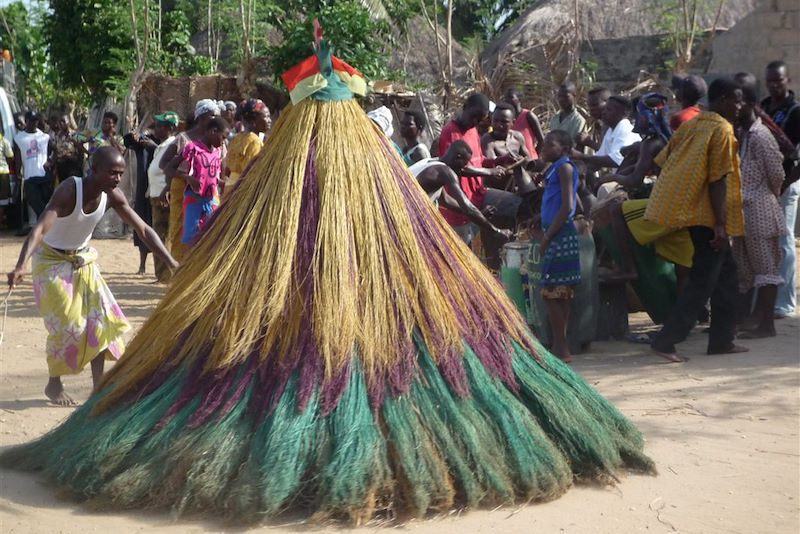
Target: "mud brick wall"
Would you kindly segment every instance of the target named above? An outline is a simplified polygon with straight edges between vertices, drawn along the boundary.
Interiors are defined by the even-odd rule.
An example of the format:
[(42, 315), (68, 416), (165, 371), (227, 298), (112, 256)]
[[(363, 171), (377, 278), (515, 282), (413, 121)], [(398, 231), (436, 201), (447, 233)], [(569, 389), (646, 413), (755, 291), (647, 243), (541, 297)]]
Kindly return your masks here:
[[(724, 34), (717, 37), (713, 45), (713, 57), (709, 71), (716, 73), (732, 73), (746, 71), (755, 74), (761, 81), (762, 97), (764, 93), (763, 78), (765, 65), (774, 60), (785, 60), (795, 81), (800, 79), (800, 0), (762, 0), (759, 7)], [(795, 82), (794, 91), (800, 89)]]

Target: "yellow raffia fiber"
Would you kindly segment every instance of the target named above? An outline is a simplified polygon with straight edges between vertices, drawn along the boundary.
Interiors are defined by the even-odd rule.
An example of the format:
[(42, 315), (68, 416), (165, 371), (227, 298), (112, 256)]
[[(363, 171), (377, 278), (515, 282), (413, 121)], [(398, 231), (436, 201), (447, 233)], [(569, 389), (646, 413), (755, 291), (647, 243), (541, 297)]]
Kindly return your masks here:
[[(242, 183), (225, 201), (214, 223), (186, 258), (163, 300), (128, 347), (128, 351), (106, 377), (103, 386), (114, 385), (114, 389), (97, 408), (101, 410), (154, 373), (166, 359), (172, 365), (207, 354), (204, 368), (209, 371), (241, 363), (259, 346), (261, 357), (286, 358), (303, 329), (311, 329), (328, 378), (357, 354), (368, 377), (397, 363), (403, 342), (416, 326), (429, 347), (441, 345), (461, 353), (462, 335), (455, 311), (477, 296), (486, 309), (481, 312), (498, 319), (512, 338), (520, 339), (527, 328), (494, 279), (449, 228), (410, 174), (399, 177), (418, 192), (410, 201), (402, 193), (389, 158), (400, 158), (394, 151), (386, 151), (385, 140), (355, 101), (325, 102), (307, 100), (284, 111), (257, 162), (242, 179)], [(308, 150), (313, 137), (316, 144), (316, 172), (318, 179), (319, 219), (311, 272), (298, 273), (294, 261), (302, 221), (300, 213)], [(445, 238), (423, 248), (417, 240), (409, 213), (426, 210)], [(442, 255), (430, 253), (447, 247), (464, 268), (458, 276)], [(313, 310), (308, 310), (300, 287), (309, 277), (313, 282)], [(456, 302), (455, 308), (445, 298), (446, 292)], [(459, 290), (468, 286), (470, 296)]]

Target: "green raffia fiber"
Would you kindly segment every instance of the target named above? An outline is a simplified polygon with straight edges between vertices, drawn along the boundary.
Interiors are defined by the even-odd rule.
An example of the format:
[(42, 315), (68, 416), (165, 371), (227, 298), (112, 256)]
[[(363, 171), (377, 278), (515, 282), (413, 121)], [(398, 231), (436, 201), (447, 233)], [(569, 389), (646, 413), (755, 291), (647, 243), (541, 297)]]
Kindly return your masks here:
[(84, 498), (113, 507), (170, 508), (181, 514), (226, 516), (233, 522), (254, 522), (289, 511), (318, 519), (335, 517), (361, 524), (377, 512), (394, 517), (417, 517), (465, 506), (489, 506), (555, 498), (568, 489), (574, 478), (611, 481), (622, 468), (654, 473), (653, 463), (642, 453), (643, 441), (638, 431), (612, 406), (565, 365), (542, 349), (543, 365), (515, 345), (512, 365), (520, 388), (516, 394), (487, 372), (470, 348), (465, 346), (463, 362), (472, 394), (467, 399), (454, 395), (423, 345), (418, 354), (418, 373), (406, 395), (386, 398), (376, 413), (370, 408), (363, 370), (354, 357), (350, 381), (335, 409), (324, 418), (318, 392), (312, 394), (304, 411), (297, 410), (298, 377), (293, 375), (273, 411), (257, 420), (248, 409), (257, 382), (254, 378), (236, 407), (195, 429), (187, 424), (200, 402), (195, 398), (163, 426), (157, 426), (185, 386), (187, 375), (178, 370), (161, 387), (132, 405), (114, 408), (93, 417), (90, 412), (103, 395), (95, 395), (58, 428), (33, 443), (3, 451), (0, 461), (4, 466), (37, 471)]
[(544, 360), (544, 366), (535, 361), (519, 346), (515, 344), (515, 354), (512, 360), (513, 368), (520, 386), (520, 398), (533, 412), (542, 428), (569, 459), (572, 471), (577, 477), (592, 478), (613, 477), (614, 472), (622, 467), (646, 473), (655, 473), (654, 463), (643, 453), (644, 441), (639, 431), (612, 405), (562, 362), (538, 344), (538, 352)]

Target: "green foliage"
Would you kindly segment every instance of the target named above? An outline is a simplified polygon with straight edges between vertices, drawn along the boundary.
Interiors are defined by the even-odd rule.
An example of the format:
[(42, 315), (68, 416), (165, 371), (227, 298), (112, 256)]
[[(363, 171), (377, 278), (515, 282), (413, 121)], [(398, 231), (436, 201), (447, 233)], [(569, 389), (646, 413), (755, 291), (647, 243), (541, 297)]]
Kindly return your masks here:
[(599, 67), (599, 63), (591, 58), (581, 58), (580, 62), (576, 65), (574, 77), (579, 86), (588, 87), (594, 85)]
[[(512, 24), (524, 10), (541, 2), (538, 0), (460, 0), (454, 4), (453, 15), (453, 35), (457, 40), (462, 41), (472, 36), (478, 35), (489, 40)], [(447, 0), (441, 3), (446, 6)], [(444, 11), (444, 7), (439, 11)]]
[[(512, 24), (524, 10), (541, 2), (543, 0), (454, 0), (453, 17), (453, 35), (456, 40), (463, 43), (474, 37), (488, 41)], [(385, 0), (383, 3), (389, 19), (394, 25), (403, 29), (408, 21), (421, 13), (421, 2), (425, 5), (428, 14), (432, 19), (434, 12), (434, 3), (437, 12), (439, 24), (444, 28), (446, 24), (446, 16), (448, 0)]]
[[(213, 22), (215, 31), (220, 33), (222, 37), (222, 49), (225, 59), (225, 63), (219, 66), (220, 70), (235, 72), (240, 68), (245, 57), (245, 52), (243, 44), (244, 30), (239, 0), (223, 0), (215, 2), (214, 9), (216, 14)], [(253, 11), (249, 37), (252, 56), (256, 57), (266, 55), (269, 48), (268, 35), (273, 26), (272, 21), (284, 16), (285, 12), (278, 2), (267, 0), (251, 0)], [(244, 3), (246, 7), (249, 2), (245, 0)], [(203, 26), (208, 25), (205, 20)]]
[[(131, 77), (137, 67), (136, 38), (143, 53), (146, 47), (145, 70), (174, 76), (205, 75), (217, 70), (233, 73), (243, 71), (245, 57), (266, 57), (275, 76), (312, 53), (312, 19), (319, 18), (337, 55), (355, 66), (371, 78), (402, 78), (404, 73), (390, 72), (387, 67), (393, 28), (403, 30), (410, 19), (420, 13), (420, 0), (243, 0), (244, 9), (251, 15), (243, 20), (240, 10), (240, 0), (133, 0), (137, 28), (133, 28), (130, 0), (27, 0), (20, 0), (0, 9), (7, 22), (0, 25), (0, 41), (15, 55), (20, 99), (44, 106), (55, 100), (100, 99), (109, 94), (123, 95), (128, 89)], [(471, 36), (487, 39), (511, 22), (531, 0), (462, 0), (454, 5), (453, 24), (455, 38), (462, 41)], [(436, 1), (439, 22), (444, 28), (447, 0), (423, 0), (431, 17)], [(283, 36), (279, 44), (270, 44), (268, 37), (277, 33)], [(210, 33), (213, 39), (210, 46), (205, 37)]]
[(0, 9), (0, 48), (8, 48), (11, 52), (16, 72), (17, 96), (23, 104), (41, 108), (54, 96), (55, 90), (49, 65), (47, 50), (40, 26), (35, 22), (43, 7), (37, 2), (30, 3), (30, 12), (20, 0)]
[(276, 24), (283, 36), (283, 42), (276, 46), (270, 47), (268, 54), (270, 65), (276, 76), (313, 53), (311, 45), (313, 38), (312, 21), (317, 17), (324, 28), (325, 36), (334, 45), (334, 54), (356, 67), (369, 78), (378, 79), (387, 76), (388, 51), (391, 39), (391, 26), (386, 20), (375, 20), (371, 18), (367, 9), (357, 0), (318, 0), (310, 2), (300, 2), (296, 0), (285, 0), (285, 11), (294, 15), (278, 20)]
[(386, 1), (385, 4), (386, 10), (389, 18), (394, 25), (400, 28), (405, 28), (408, 21), (420, 12), (420, 0), (395, 0), (393, 1)]
[(672, 52), (673, 58), (665, 61), (665, 69), (672, 71), (682, 71), (686, 69), (691, 61), (693, 51), (700, 43), (698, 37), (704, 32), (699, 21), (708, 17), (723, 0), (650, 0), (651, 6), (660, 12), (655, 25), (657, 31), (665, 35), (659, 47), (663, 50)]
[(116, 0), (50, 0), (50, 9), (44, 20), (44, 32), (53, 64), (60, 74), (61, 82), (68, 88), (86, 87), (92, 96), (98, 99), (111, 92), (120, 90), (121, 80), (125, 80), (134, 68), (134, 45), (127, 2)]
[(85, 87), (67, 87), (62, 83), (58, 71), (53, 68), (48, 48), (47, 36), (43, 28), (43, 21), (47, 13), (47, 3), (43, 0), (35, 0), (24, 3), (18, 0), (0, 9), (0, 48), (7, 48), (11, 51), (16, 74), (16, 94), (21, 106), (42, 110), (52, 104), (61, 105), (68, 103), (84, 102), (89, 98)]
[(162, 26), (161, 49), (156, 61), (159, 70), (168, 75), (177, 76), (203, 75), (212, 73), (212, 64), (209, 57), (198, 54), (191, 42), (192, 30), (191, 23), (185, 11), (176, 9), (163, 14)]

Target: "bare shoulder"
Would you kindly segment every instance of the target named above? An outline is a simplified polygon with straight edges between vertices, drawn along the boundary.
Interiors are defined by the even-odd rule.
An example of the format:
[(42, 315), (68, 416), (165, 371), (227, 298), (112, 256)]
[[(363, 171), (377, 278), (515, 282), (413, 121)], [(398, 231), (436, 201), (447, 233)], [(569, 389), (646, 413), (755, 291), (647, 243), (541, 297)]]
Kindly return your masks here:
[(447, 165), (443, 163), (439, 165), (434, 166), (437, 170), (438, 175), (442, 184), (451, 183), (458, 184), (458, 177), (454, 171)]
[(70, 177), (59, 184), (55, 190), (48, 204), (54, 208), (55, 208), (59, 216), (66, 216), (73, 212), (76, 201), (76, 187), (74, 178)]
[(109, 193), (107, 193), (108, 197), (108, 206), (114, 208), (124, 206), (129, 204), (123, 192), (119, 188), (115, 188)]
[(525, 140), (523, 135), (520, 131), (516, 130), (510, 130), (511, 134), (514, 138), (516, 140), (524, 144)]

